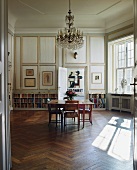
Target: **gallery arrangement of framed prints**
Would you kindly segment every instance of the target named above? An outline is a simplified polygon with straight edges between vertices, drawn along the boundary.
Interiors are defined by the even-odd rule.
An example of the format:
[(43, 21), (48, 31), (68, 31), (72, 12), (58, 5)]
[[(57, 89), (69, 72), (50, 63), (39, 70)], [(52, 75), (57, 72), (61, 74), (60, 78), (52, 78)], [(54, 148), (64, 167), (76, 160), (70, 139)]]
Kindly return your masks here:
[(38, 70), (37, 66), (33, 66), (29, 67), (27, 66), (23, 66), (23, 85), (24, 89), (38, 89), (43, 90), (51, 88), (49, 89), (55, 89), (55, 66), (40, 66), (39, 69), (39, 73)]

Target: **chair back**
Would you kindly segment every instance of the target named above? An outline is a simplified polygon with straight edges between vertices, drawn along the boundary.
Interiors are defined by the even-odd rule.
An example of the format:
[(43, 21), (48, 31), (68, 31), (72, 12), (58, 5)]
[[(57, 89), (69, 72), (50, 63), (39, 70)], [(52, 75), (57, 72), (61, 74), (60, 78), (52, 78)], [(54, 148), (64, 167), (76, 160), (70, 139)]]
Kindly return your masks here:
[(77, 124), (73, 123), (73, 125), (78, 125), (78, 131), (79, 129), (80, 122), (79, 107), (79, 101), (75, 100), (71, 100), (73, 101), (66, 101), (65, 104), (64, 119), (64, 126), (66, 126), (65, 119), (68, 118), (74, 118), (74, 123), (75, 121), (76, 116), (78, 119), (78, 123)]
[(69, 101), (65, 101), (65, 111), (73, 111), (74, 112), (78, 110), (79, 106), (79, 101), (77, 100), (67, 100)]
[(79, 103), (79, 100), (68, 100), (66, 101), (64, 102), (66, 103)]
[(56, 110), (56, 105), (54, 104), (48, 104), (48, 109), (50, 113), (52, 110)]
[(64, 107), (64, 105), (56, 104), (52, 104), (54, 103), (50, 104), (49, 102), (48, 107), (49, 114), (50, 113), (54, 113), (52, 112), (59, 113), (62, 111), (63, 111)]
[(65, 106), (65, 111), (76, 112), (77, 112), (79, 108), (79, 104), (77, 103), (66, 103)]

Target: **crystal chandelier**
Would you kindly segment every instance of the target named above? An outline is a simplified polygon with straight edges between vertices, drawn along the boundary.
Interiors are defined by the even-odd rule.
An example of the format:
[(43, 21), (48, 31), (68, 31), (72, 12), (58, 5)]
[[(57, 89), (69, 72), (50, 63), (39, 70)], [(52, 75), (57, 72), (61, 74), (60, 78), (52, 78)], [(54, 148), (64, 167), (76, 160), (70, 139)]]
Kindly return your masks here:
[(70, 4), (70, 0), (69, 1), (69, 11), (67, 16), (66, 14), (65, 20), (66, 24), (66, 28), (65, 28), (62, 30), (58, 31), (58, 33), (56, 39), (56, 43), (57, 47), (67, 48), (70, 49), (74, 50), (78, 49), (82, 47), (84, 43), (83, 36), (83, 32), (81, 32), (78, 28), (77, 30), (74, 26), (73, 28), (74, 22), (74, 15), (71, 15), (72, 11), (71, 13)]

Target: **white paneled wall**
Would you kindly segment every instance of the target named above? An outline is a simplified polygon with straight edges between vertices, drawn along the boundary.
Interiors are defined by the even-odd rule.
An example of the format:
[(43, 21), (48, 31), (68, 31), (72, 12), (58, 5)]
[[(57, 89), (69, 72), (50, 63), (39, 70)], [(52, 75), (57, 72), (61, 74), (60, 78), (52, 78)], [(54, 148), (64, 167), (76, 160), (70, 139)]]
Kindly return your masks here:
[(96, 37), (90, 37), (89, 48), (89, 55), (90, 55), (89, 59), (90, 63), (89, 72), (89, 93), (105, 93), (105, 64), (104, 41), (104, 36)]
[[(37, 90), (52, 89), (56, 89), (56, 69), (56, 54), (55, 37), (34, 36), (33, 36), (17, 36), (15, 39), (15, 79), (16, 85), (15, 89), (18, 90), (18, 89), (27, 90)], [(43, 72), (47, 72), (52, 73), (52, 83), (47, 85), (43, 84), (43, 76), (44, 76)], [(27, 75), (27, 71), (31, 70), (34, 73), (31, 75)]]
[[(58, 49), (55, 44), (55, 36), (21, 36), (23, 35), (15, 37), (15, 79), (16, 85), (15, 89), (28, 90), (44, 90), (46, 89), (57, 90), (57, 81), (58, 79), (57, 74), (57, 70), (59, 66), (63, 66), (69, 68), (87, 68), (87, 74), (84, 78), (85, 83), (86, 87), (85, 88), (87, 93), (90, 89), (93, 92), (97, 90), (105, 90), (105, 86), (104, 82), (105, 76), (104, 77), (105, 72), (105, 68), (104, 47), (104, 35), (95, 37), (89, 36), (84, 36), (84, 45), (81, 49), (75, 50), (66, 50)], [(92, 78), (93, 73), (101, 73), (101, 83), (95, 82), (97, 83), (92, 83), (93, 76)], [(27, 87), (26, 88), (25, 81), (30, 78), (30, 81), (35, 78), (35, 86)], [(45, 74), (48, 74), (52, 76), (52, 80), (49, 84), (43, 83)], [(34, 72), (34, 76), (26, 76), (26, 70), (31, 68)], [(78, 53), (77, 59), (74, 58), (74, 52)]]

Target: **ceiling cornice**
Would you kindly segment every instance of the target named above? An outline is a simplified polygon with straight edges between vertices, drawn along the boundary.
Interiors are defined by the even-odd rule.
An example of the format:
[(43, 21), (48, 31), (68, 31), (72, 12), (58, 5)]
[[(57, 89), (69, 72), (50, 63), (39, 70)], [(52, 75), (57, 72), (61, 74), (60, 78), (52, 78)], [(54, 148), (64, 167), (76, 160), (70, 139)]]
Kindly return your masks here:
[[(36, 34), (42, 33), (57, 34), (57, 33), (60, 28), (15, 28), (15, 32), (13, 33), (18, 34), (29, 34), (29, 33), (31, 34), (34, 33), (32, 34), (36, 33), (34, 34), (38, 33)], [(83, 32), (83, 34), (94, 33), (105, 33), (105, 29), (103, 28), (78, 28), (81, 29)]]

